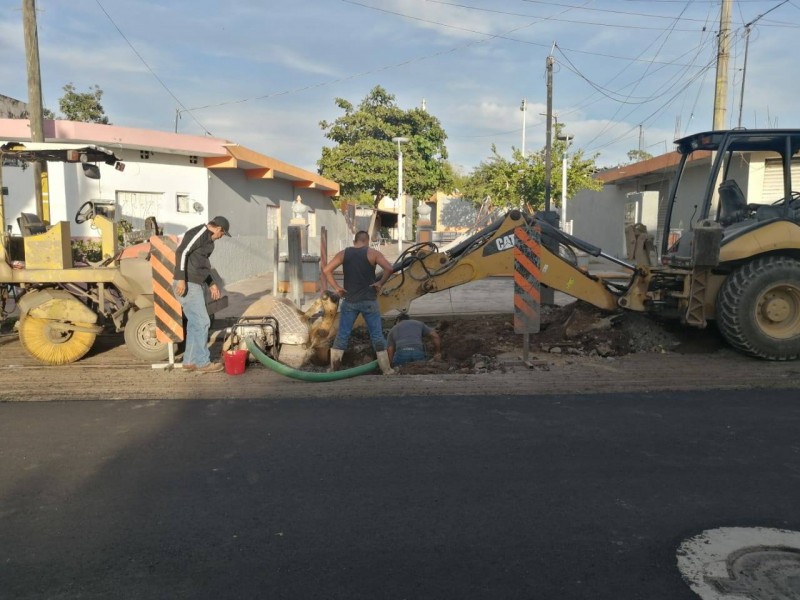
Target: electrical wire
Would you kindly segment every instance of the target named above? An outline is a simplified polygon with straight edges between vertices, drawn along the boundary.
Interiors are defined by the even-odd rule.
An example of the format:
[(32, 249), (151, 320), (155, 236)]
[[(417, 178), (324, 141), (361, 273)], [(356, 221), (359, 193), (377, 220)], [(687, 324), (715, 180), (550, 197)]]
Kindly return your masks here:
[(184, 105), (160, 77), (155, 72), (120, 28), (99, 0), (95, 0), (98, 6), (131, 49), (150, 73), (176, 102), (180, 107), (184, 109), (182, 112), (187, 112), (191, 117), (201, 128), (206, 135), (212, 135), (202, 123), (191, 113), (191, 109), (187, 109)]

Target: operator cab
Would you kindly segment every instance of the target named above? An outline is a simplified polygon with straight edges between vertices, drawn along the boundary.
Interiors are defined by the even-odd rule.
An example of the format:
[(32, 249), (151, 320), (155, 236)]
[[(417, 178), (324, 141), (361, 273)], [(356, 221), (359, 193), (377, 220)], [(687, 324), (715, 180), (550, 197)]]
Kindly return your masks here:
[(676, 141), (677, 149), (681, 159), (666, 209), (661, 248), (662, 262), (668, 266), (685, 267), (691, 264), (694, 233), (697, 224), (706, 221), (715, 221), (722, 229), (722, 246), (740, 235), (779, 220), (800, 221), (800, 130), (740, 130), (699, 133)]

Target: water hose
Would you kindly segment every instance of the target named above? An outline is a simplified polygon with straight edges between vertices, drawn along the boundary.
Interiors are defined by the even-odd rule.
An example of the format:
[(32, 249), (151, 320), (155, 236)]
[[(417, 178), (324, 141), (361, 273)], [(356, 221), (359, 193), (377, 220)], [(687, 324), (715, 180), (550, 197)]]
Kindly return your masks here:
[(304, 381), (315, 382), (325, 382), (349, 378), (372, 372), (378, 365), (378, 361), (373, 361), (369, 363), (352, 368), (333, 372), (311, 372), (295, 369), (274, 360), (267, 356), (260, 350), (251, 337), (244, 338), (248, 349), (259, 362), (280, 374), (285, 376)]

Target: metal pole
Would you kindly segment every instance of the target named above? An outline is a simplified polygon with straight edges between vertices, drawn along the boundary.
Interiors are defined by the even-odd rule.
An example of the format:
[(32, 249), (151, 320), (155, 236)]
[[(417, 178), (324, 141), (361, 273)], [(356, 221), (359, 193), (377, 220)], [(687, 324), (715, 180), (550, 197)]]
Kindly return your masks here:
[(562, 179), (561, 202), (562, 231), (566, 231), (567, 220), (566, 215), (566, 198), (567, 176), (567, 150), (565, 149), (562, 160)]
[(748, 58), (749, 40), (752, 25), (753, 25), (767, 14), (784, 5), (789, 0), (785, 0), (780, 4), (775, 6), (766, 12), (759, 15), (754, 19), (745, 25), (745, 51), (743, 65), (743, 70), (740, 95), (740, 99), (738, 121), (738, 126), (741, 127), (741, 123), (743, 103), (746, 71)]
[(521, 150), (523, 158), (525, 157), (526, 141), (526, 119), (527, 105), (527, 101), (524, 97), (520, 109), (522, 112), (522, 135)]
[(741, 127), (742, 121), (743, 99), (744, 99), (745, 81), (747, 64), (750, 32), (750, 27), (746, 27), (745, 32), (745, 50), (743, 62), (742, 79), (741, 84), (740, 97), (737, 127)]
[(403, 154), (401, 146), (402, 143), (407, 143), (410, 139), (403, 137), (395, 137), (391, 140), (397, 144), (398, 152), (398, 196), (397, 194), (398, 208), (397, 226), (398, 232), (398, 255), (401, 255), (403, 250), (403, 238), (405, 229), (404, 224), (404, 204), (405, 200), (403, 192)]
[(404, 226), (404, 207), (403, 184), (403, 153), (399, 142), (398, 145), (398, 253), (402, 255), (403, 248)]

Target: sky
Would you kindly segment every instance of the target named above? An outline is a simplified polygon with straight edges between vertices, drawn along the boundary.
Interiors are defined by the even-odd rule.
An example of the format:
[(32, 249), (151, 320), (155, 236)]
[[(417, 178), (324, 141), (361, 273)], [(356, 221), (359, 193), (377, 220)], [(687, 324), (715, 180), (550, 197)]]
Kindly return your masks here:
[[(450, 163), (466, 174), (491, 156), (493, 144), (503, 157), (522, 147), (528, 152), (544, 148), (546, 137), (546, 61), (553, 56), (553, 113), (573, 140), (571, 148), (595, 157), (600, 168), (628, 162), (627, 152), (640, 149), (655, 156), (672, 150), (675, 138), (712, 128), (717, 46), (721, 7), (720, 0), (238, 0), (230, 2), (215, 0), (36, 0), (43, 105), (57, 113), (64, 86), (71, 82), (80, 93), (99, 85), (106, 114), (114, 125), (195, 134), (222, 138), (315, 172), (322, 147), (331, 144), (318, 124), (343, 115), (334, 100), (341, 97), (356, 105), (376, 86), (382, 86), (403, 110), (423, 106), (443, 124)], [(800, 0), (733, 0), (727, 118), (730, 127), (800, 127), (800, 68), (794, 55), (800, 27)], [(0, 11), (0, 94), (27, 101), (27, 82), (21, 0), (3, 0)], [(747, 43), (744, 25), (752, 22)]]

